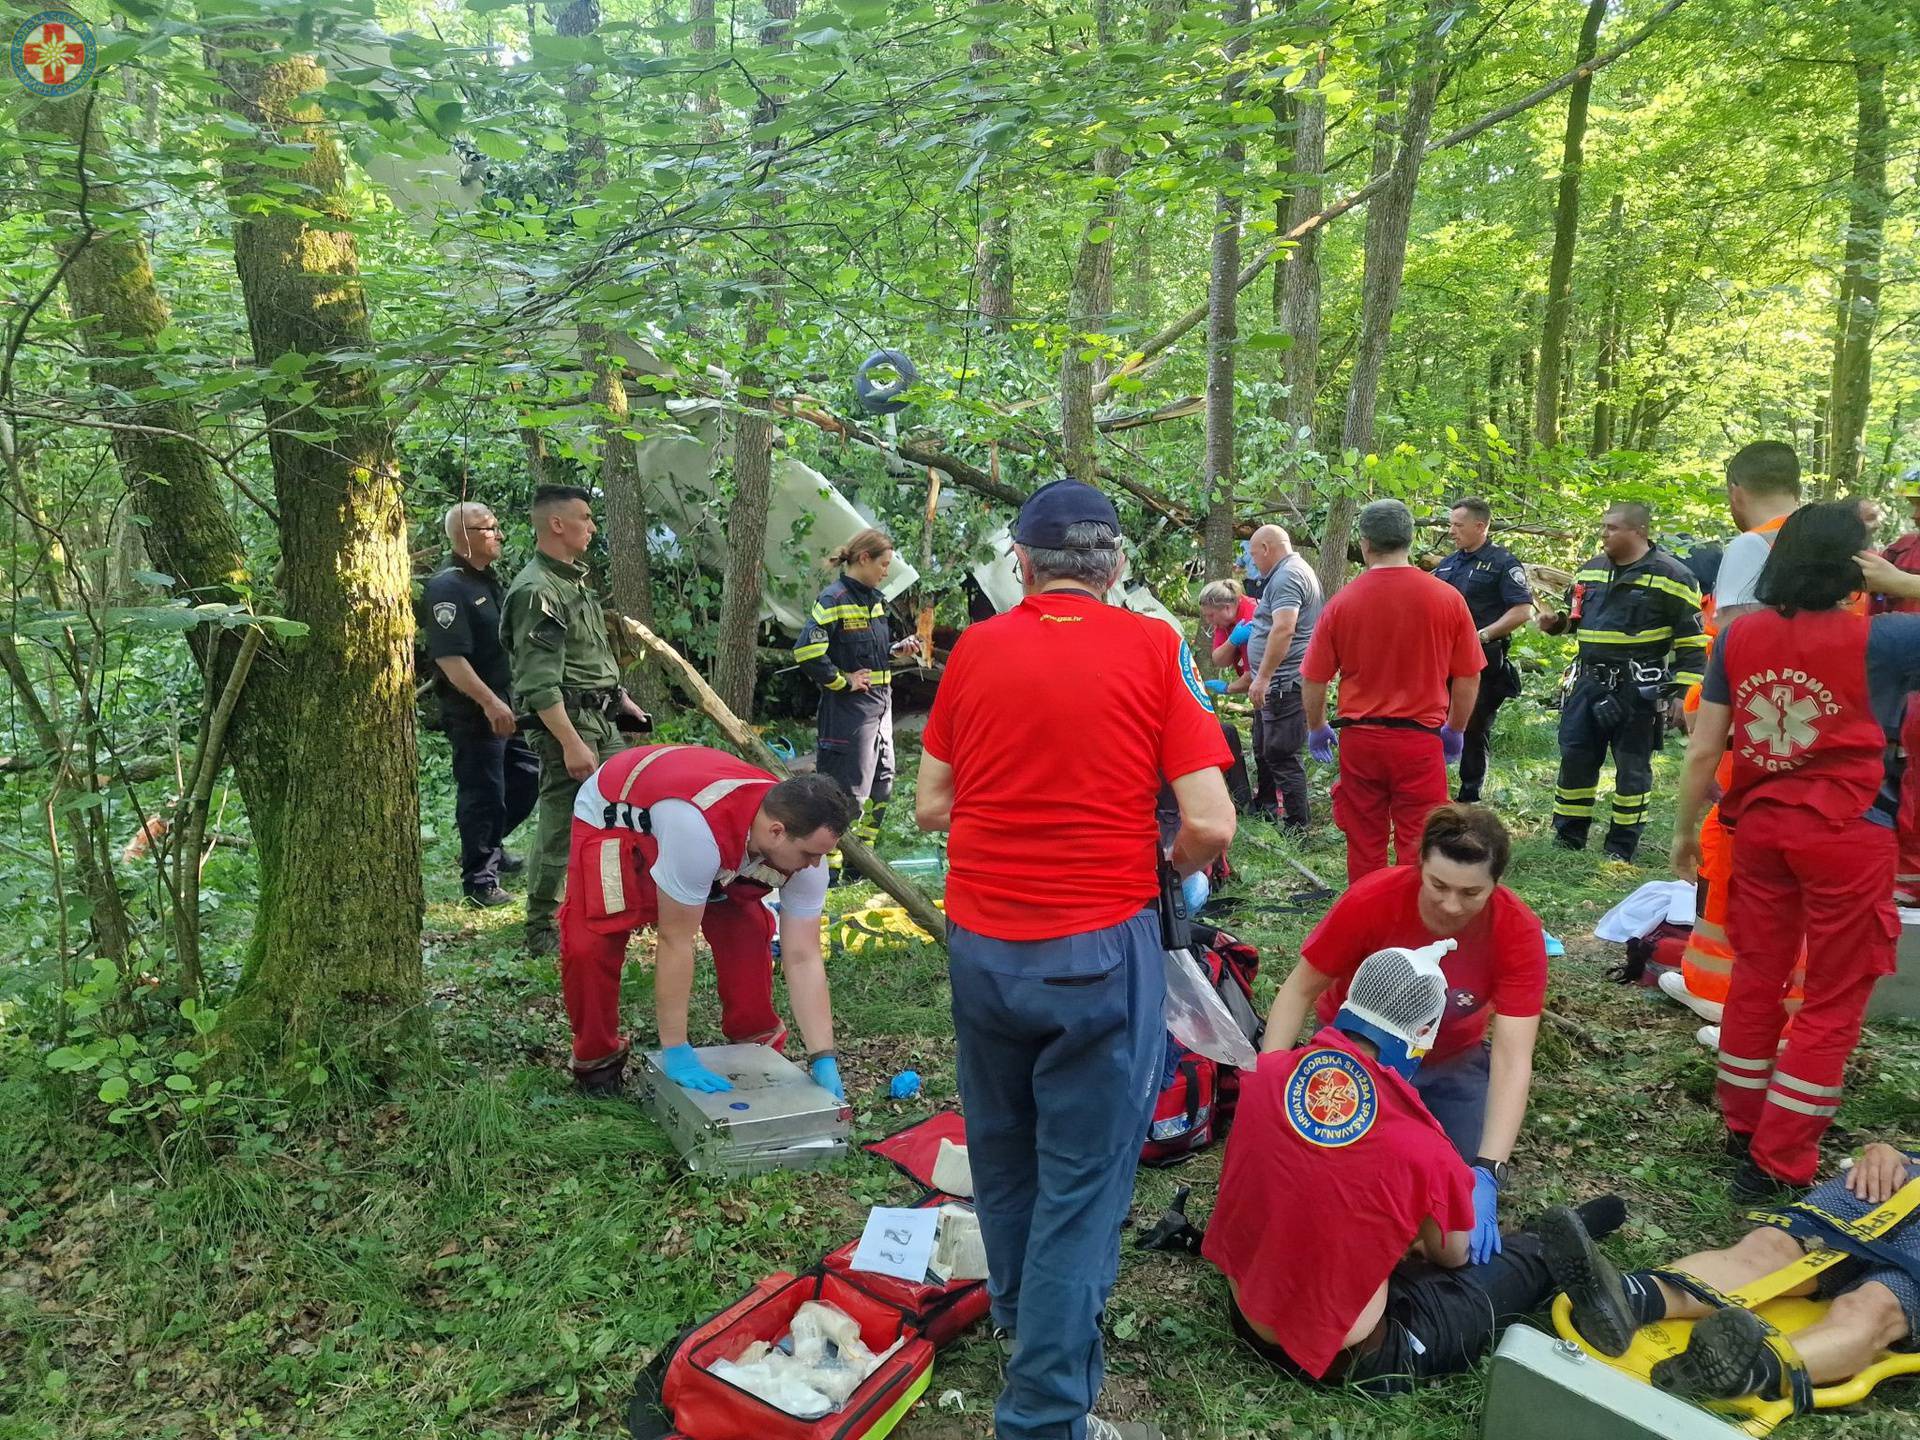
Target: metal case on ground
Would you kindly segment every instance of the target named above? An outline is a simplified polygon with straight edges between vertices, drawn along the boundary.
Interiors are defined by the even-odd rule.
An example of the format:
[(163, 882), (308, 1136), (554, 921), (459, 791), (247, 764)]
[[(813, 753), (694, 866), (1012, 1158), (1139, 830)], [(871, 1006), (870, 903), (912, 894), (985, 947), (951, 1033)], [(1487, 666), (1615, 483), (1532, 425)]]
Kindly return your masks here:
[(1866, 1019), (1920, 1018), (1920, 914), (1908, 909), (1902, 912), (1902, 923), (1897, 952), (1897, 973), (1881, 977), (1874, 987), (1866, 1013)]
[(1748, 1433), (1685, 1401), (1663, 1393), (1584, 1354), (1577, 1346), (1525, 1326), (1515, 1326), (1505, 1334), (1491, 1362), (1481, 1432), (1482, 1440), (1623, 1440), (1743, 1440)]
[(701, 1063), (732, 1082), (733, 1090), (711, 1094), (690, 1091), (666, 1078), (658, 1051), (641, 1054), (638, 1074), (641, 1104), (661, 1125), (692, 1172), (739, 1176), (775, 1169), (804, 1169), (831, 1162), (847, 1153), (853, 1113), (781, 1054), (759, 1044), (696, 1047)]

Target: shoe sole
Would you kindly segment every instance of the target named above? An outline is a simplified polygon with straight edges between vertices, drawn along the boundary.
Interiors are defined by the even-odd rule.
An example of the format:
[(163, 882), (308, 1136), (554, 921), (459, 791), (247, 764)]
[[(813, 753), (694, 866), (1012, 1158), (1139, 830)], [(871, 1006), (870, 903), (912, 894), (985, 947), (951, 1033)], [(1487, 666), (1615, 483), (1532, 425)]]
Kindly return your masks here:
[(1546, 1263), (1557, 1287), (1569, 1296), (1575, 1328), (1593, 1347), (1610, 1356), (1623, 1355), (1630, 1346), (1638, 1327), (1616, 1268), (1597, 1248), (1576, 1213), (1565, 1207), (1555, 1207), (1545, 1213), (1536, 1228), (1544, 1246)]
[(1694, 1325), (1686, 1351), (1654, 1364), (1649, 1377), (1657, 1389), (1687, 1398), (1730, 1399), (1743, 1395), (1758, 1352), (1766, 1342), (1766, 1332), (1761, 1322), (1747, 1310), (1734, 1308), (1715, 1311)]

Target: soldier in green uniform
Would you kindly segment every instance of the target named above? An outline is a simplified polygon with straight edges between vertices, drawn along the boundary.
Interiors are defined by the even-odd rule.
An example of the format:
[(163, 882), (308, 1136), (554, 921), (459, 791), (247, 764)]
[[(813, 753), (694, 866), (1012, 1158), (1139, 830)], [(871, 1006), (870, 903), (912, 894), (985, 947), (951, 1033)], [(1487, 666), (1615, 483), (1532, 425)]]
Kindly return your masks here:
[(509, 653), (516, 706), (542, 767), (526, 904), (527, 947), (535, 953), (557, 952), (556, 915), (567, 868), (573, 803), (580, 783), (626, 744), (621, 731), (648, 728), (650, 720), (621, 687), (600, 600), (593, 592), (582, 559), (596, 532), (588, 490), (570, 486), (540, 486), (531, 507), (537, 554), (516, 576), (505, 593), (502, 638)]

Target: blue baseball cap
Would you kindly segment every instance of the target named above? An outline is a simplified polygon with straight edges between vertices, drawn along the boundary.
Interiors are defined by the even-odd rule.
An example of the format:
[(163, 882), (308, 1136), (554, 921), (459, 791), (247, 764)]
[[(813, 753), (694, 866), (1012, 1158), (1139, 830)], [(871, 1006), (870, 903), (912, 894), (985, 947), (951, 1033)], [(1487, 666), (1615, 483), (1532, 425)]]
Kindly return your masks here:
[(1118, 514), (1110, 499), (1096, 487), (1072, 479), (1062, 479), (1048, 484), (1033, 492), (1022, 505), (1012, 529), (1012, 538), (1017, 544), (1044, 549), (1067, 549), (1066, 536), (1070, 526), (1086, 523), (1098, 524), (1110, 529), (1117, 539), (1120, 529)]

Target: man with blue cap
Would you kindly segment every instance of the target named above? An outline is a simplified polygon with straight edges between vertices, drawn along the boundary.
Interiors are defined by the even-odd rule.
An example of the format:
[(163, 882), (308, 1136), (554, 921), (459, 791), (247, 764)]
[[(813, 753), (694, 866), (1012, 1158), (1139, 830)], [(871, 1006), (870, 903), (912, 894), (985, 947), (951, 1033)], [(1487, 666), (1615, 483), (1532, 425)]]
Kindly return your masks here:
[(1304, 1046), (1263, 1054), (1255, 1071), (1245, 1072), (1215, 1206), (1201, 1251), (1228, 1279), (1230, 1325), (1255, 1352), (1298, 1379), (1351, 1384), (1376, 1395), (1398, 1393), (1424, 1379), (1469, 1369), (1509, 1321), (1539, 1309), (1553, 1292), (1602, 1264), (1589, 1237), (1616, 1229), (1625, 1213), (1619, 1198), (1605, 1195), (1572, 1211), (1549, 1211), (1533, 1232), (1515, 1232), (1485, 1265), (1468, 1263), (1475, 1216), (1472, 1175), (1409, 1082), (1441, 1029), (1450, 989), (1439, 959), (1456, 943), (1447, 938), (1420, 949), (1381, 949), (1363, 960), (1334, 1019)]
[(1026, 598), (1009, 612), (969, 627), (952, 650), (924, 737), (915, 808), (921, 829), (949, 831), (947, 899), (952, 1003), (976, 1210), (987, 1252), (994, 1321), (1013, 1341), (994, 1421), (997, 1440), (1157, 1440), (1159, 1431), (1143, 1423), (1117, 1425), (1090, 1414), (1102, 1384), (1101, 1315), (1117, 1271), (1119, 1233), (1130, 1205), (1134, 1172), (1153, 1107), (1165, 1045), (1157, 795), (1170, 784), (1180, 818), (1170, 846), (1172, 868), (1189, 877), (1222, 854), (1234, 830), (1234, 812), (1222, 771), (1231, 758), (1191, 653), (1175, 628), (1104, 601), (1124, 570), (1118, 513), (1097, 488), (1065, 480), (1038, 489), (1024, 504), (1011, 532)]

